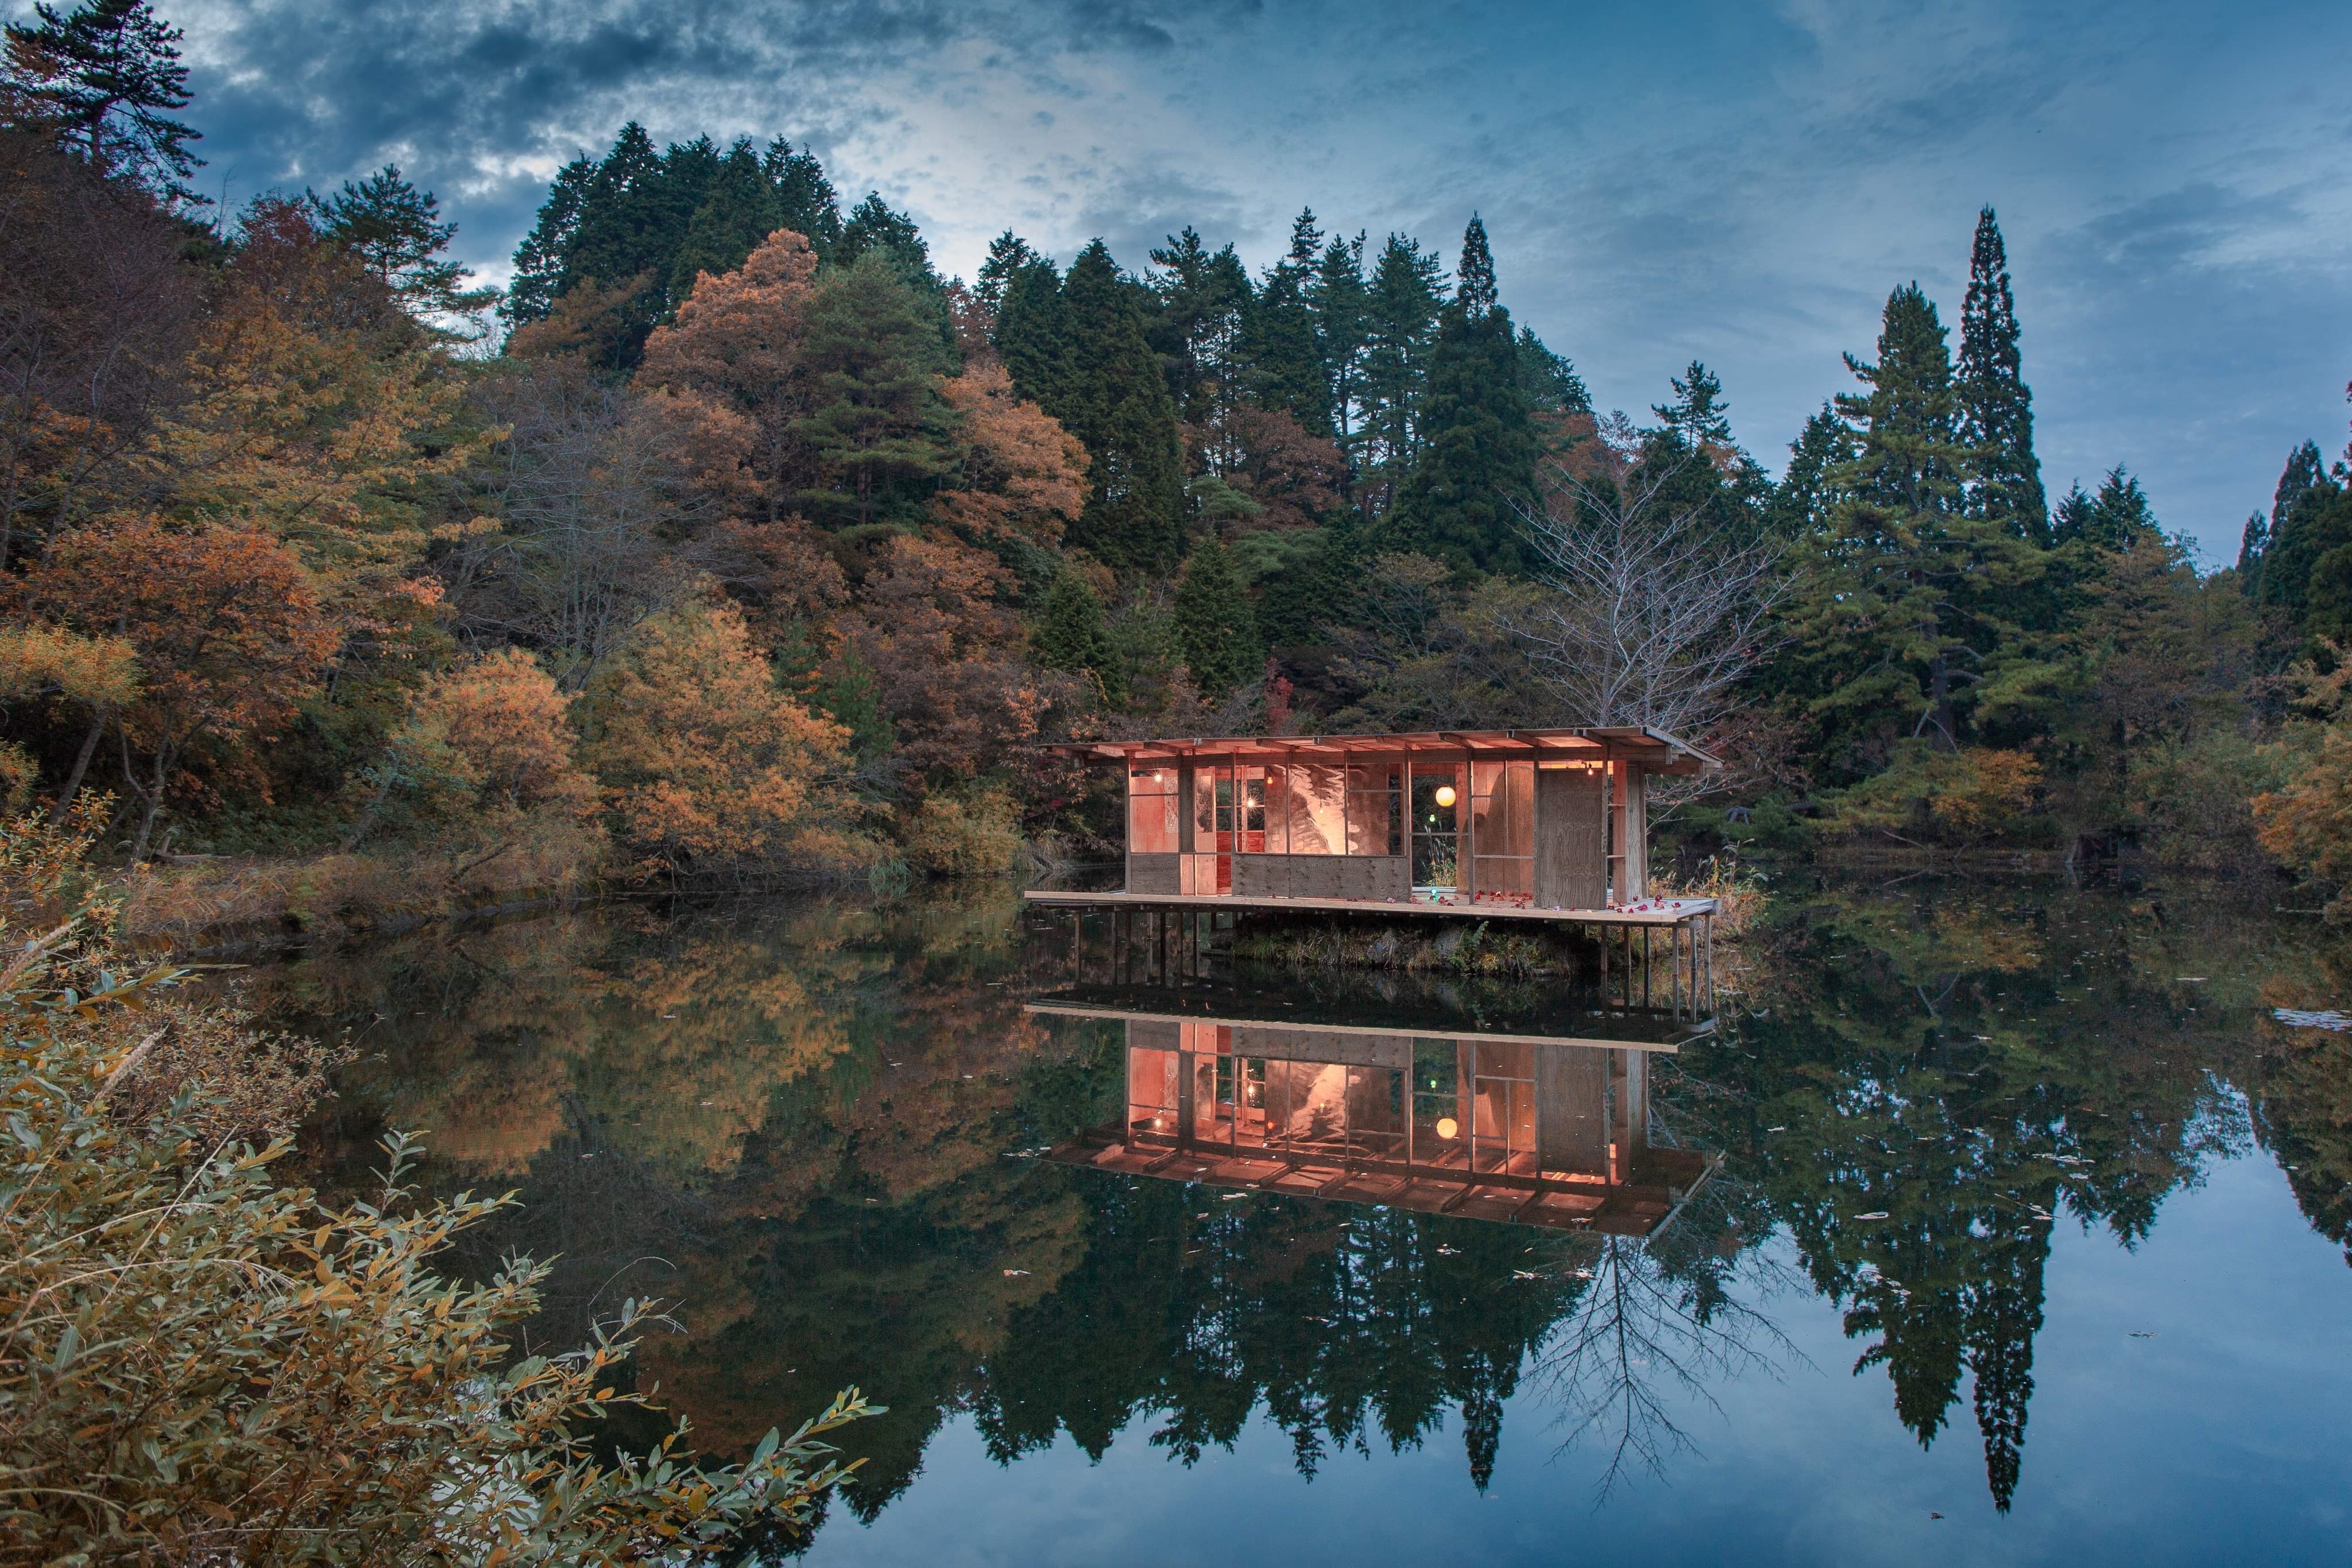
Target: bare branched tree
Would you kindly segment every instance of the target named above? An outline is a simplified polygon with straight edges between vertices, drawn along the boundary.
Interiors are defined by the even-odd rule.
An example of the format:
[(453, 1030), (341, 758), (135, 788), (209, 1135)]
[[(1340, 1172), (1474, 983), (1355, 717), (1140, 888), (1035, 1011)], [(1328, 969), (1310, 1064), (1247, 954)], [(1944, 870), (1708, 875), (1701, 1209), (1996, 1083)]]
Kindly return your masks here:
[(1589, 476), (1559, 464), (1549, 469), (1540, 509), (1523, 506), (1520, 513), (1539, 563), (1536, 576), (1544, 591), (1530, 606), (1514, 612), (1509, 625), (1569, 722), (1588, 725), (1642, 725), (1696, 738), (1727, 715), (1733, 689), (1769, 649), (1768, 617), (1791, 586), (1777, 540), (1747, 537), (1703, 505), (1681, 503), (1675, 482), (1685, 465), (1635, 466), (1606, 446), (1601, 472)]

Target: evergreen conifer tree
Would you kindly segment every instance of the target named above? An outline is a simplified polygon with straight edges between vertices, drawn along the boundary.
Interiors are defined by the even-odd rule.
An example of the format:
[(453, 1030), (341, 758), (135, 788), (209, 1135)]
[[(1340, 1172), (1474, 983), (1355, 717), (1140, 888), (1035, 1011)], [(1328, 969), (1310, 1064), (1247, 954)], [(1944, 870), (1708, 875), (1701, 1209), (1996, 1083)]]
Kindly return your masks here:
[(442, 254), (457, 231), (456, 224), (441, 222), (436, 197), (405, 179), (397, 164), (389, 164), (360, 183), (346, 182), (331, 198), (309, 197), (326, 237), (350, 253), (365, 270), (383, 283), (410, 312), (421, 315), (466, 313), (485, 308), (497, 298), (497, 290), (467, 288), (471, 270)]
[(667, 298), (681, 303), (690, 292), (698, 274), (722, 275), (736, 269), (770, 234), (786, 225), (776, 191), (749, 138), (739, 139), (722, 158), (708, 195), (690, 218), (669, 274)]
[(1366, 339), (1361, 376), (1363, 407), (1359, 439), (1359, 469), (1371, 481), (1369, 498), (1375, 513), (1386, 511), (1419, 456), (1421, 416), (1431, 348), (1443, 301), (1440, 262), (1410, 237), (1391, 234), (1372, 271), (1366, 299)]
[(2318, 446), (2307, 440), (2291, 453), (2273, 494), (2269, 538), (2263, 556), (2256, 602), (2285, 610), (2299, 627), (2308, 605), (2312, 571), (2320, 556), (2338, 543), (2321, 524), (2337, 490), (2327, 476)]
[(1852, 461), (1856, 445), (1853, 430), (1826, 402), (1808, 420), (1790, 446), (1790, 457), (1770, 502), (1769, 517), (1774, 530), (1783, 538), (1793, 540), (1828, 528), (1839, 497), (1834, 478), (1843, 465)]
[(793, 149), (785, 138), (773, 139), (762, 155), (762, 168), (776, 196), (777, 225), (803, 235), (821, 260), (829, 259), (844, 231), (835, 192), (814, 152)]
[(1482, 226), (1475, 217), (1465, 235), (1458, 293), (1443, 315), (1429, 365), (1427, 389), (1421, 414), (1421, 452), (1410, 476), (1400, 490), (1384, 532), (1396, 547), (1441, 559), (1460, 571), (1511, 571), (1523, 565), (1517, 507), (1532, 499), (1538, 447), (1520, 380), (1515, 336), (1507, 311), (1496, 303), (1496, 287)]
[(515, 251), (511, 280), (499, 313), (510, 330), (545, 319), (566, 284), (570, 256), (577, 235), (581, 216), (597, 165), (583, 155), (572, 161), (560, 171), (538, 213), (535, 225)]
[(1197, 689), (1211, 700), (1221, 698), (1260, 672), (1264, 658), (1251, 604), (1228, 548), (1213, 538), (1199, 544), (1189, 558), (1174, 595), (1171, 636)]
[(1146, 338), (1139, 288), (1121, 277), (1105, 245), (1096, 239), (1075, 258), (1060, 295), (1068, 355), (1063, 385), (1055, 402), (1039, 401), (1083, 445), (1089, 457), (1087, 502), (1067, 538), (1115, 567), (1131, 570), (1172, 565), (1180, 552), (1182, 530), (1183, 462), (1176, 413), (1161, 366)]
[(916, 517), (919, 503), (956, 460), (952, 413), (938, 388), (939, 376), (948, 369), (926, 308), (886, 254), (871, 253), (823, 277), (803, 308), (799, 366), (806, 380), (810, 411), (789, 427), (826, 481), (802, 493), (801, 503), (814, 519), (839, 528)]
[(1124, 695), (1124, 682), (1109, 638), (1101, 602), (1083, 576), (1066, 567), (1056, 574), (1037, 613), (1031, 645), (1037, 663), (1045, 668), (1095, 675), (1107, 699), (1118, 702)]
[(1060, 275), (1050, 259), (1029, 251), (1027, 261), (1013, 267), (1006, 278), (997, 317), (994, 342), (1018, 395), (1037, 404), (1068, 426), (1071, 408), (1072, 345)]
[(1246, 271), (1230, 245), (1213, 254), (1190, 225), (1151, 255), (1158, 307), (1149, 328), (1151, 343), (1168, 366), (1171, 389), (1181, 422), (1204, 428), (1221, 427), (1242, 392), (1242, 335), (1255, 298)]
[(1811, 542), (1803, 585), (1791, 599), (1792, 665), (1801, 671), (1810, 706), (1851, 765), (1904, 737), (1924, 736), (1947, 750), (1958, 746), (1966, 709), (1990, 689), (2012, 704), (2035, 688), (2031, 643), (2014, 619), (2017, 601), (2042, 575), (2042, 553), (2000, 521), (1970, 516), (1961, 488), (1967, 449), (1961, 443), (1946, 333), (1932, 305), (1916, 284), (1895, 289), (1886, 303), (1875, 363), (1846, 359), (1867, 392), (1839, 397), (1836, 407), (1859, 430), (1855, 455), (1832, 471), (1830, 482), (1840, 495), (1825, 531)]
[(2095, 495), (2085, 495), (2078, 486), (2073, 487), (2053, 518), (2053, 538), (2058, 544), (2079, 542), (2100, 550), (2121, 551), (2161, 537), (2161, 529), (2138, 483), (2120, 465), (2108, 471)]
[(2266, 516), (2260, 508), (2249, 515), (2242, 533), (2241, 548), (2235, 565), (2240, 591), (2251, 598), (2258, 593), (2261, 570), (2268, 536)]
[(1248, 361), (1247, 389), (1254, 402), (1265, 409), (1289, 413), (1308, 434), (1328, 437), (1334, 433), (1329, 406), (1329, 388), (1319, 351), (1315, 314), (1307, 295), (1320, 253), (1320, 236), (1310, 208), (1295, 220), (1291, 252), (1265, 276), (1245, 319), (1244, 352)]
[(1958, 371), (1958, 431), (1966, 454), (1963, 476), (1968, 507), (1973, 515), (2000, 520), (2021, 538), (2044, 542), (2050, 538), (2046, 497), (2033, 444), (2030, 390), (2022, 380), (2017, 320), (2004, 245), (1992, 207), (1982, 208), (1973, 241), (1970, 280), (1964, 303)]
[(991, 241), (987, 255), (977, 272), (973, 291), (975, 297), (992, 315), (1001, 309), (1006, 287), (1016, 274), (1039, 259), (1030, 246), (1008, 228)]
[(168, 203), (195, 205), (203, 200), (184, 183), (201, 162), (186, 147), (201, 134), (170, 115), (191, 102), (179, 47), (185, 35), (159, 18), (146, 0), (88, 0), (68, 15), (45, 1), (35, 5), (33, 22), (7, 24), (0, 82), (35, 116), (34, 128), (45, 129), (100, 168), (142, 183)]
[(1361, 394), (1360, 377), (1368, 326), (1366, 286), (1362, 272), (1363, 233), (1349, 241), (1334, 235), (1322, 254), (1307, 290), (1313, 310), (1318, 355), (1325, 383), (1325, 405), (1329, 411), (1332, 435), (1353, 466), (1357, 451), (1356, 423)]
[(1694, 359), (1681, 377), (1669, 377), (1675, 398), (1671, 404), (1653, 405), (1653, 410), (1666, 428), (1677, 434), (1694, 450), (1711, 444), (1728, 447), (1734, 443), (1719, 379), (1701, 362)]
[(1551, 351), (1530, 328), (1520, 326), (1515, 342), (1515, 353), (1522, 392), (1532, 413), (1558, 414), (1590, 414), (1591, 411), (1589, 392), (1570, 359)]

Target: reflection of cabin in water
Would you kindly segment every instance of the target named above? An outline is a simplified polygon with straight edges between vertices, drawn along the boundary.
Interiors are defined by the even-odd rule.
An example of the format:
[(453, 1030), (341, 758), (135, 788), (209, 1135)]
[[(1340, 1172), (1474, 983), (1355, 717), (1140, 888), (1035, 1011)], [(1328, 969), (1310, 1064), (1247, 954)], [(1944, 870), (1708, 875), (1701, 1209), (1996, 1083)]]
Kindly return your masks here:
[(1095, 742), (1061, 749), (1124, 769), (1126, 790), (1125, 882), (1116, 892), (1030, 891), (1032, 902), (1053, 907), (1355, 912), (1563, 922), (1604, 928), (1672, 929), (1678, 987), (1686, 949), (1693, 993), (1701, 990), (1701, 935), (1716, 909), (1713, 900), (1652, 898), (1647, 866), (1647, 781), (1654, 776), (1711, 772), (1715, 760), (1673, 737), (1642, 727), (1612, 727), (1349, 736)]
[(1486, 1027), (1444, 1030), (1418, 1024), (1412, 1032), (1246, 1017), (1201, 1018), (1198, 999), (1132, 989), (1038, 998), (1032, 1012), (1123, 1020), (1127, 1038), (1127, 1104), (1121, 1119), (1050, 1152), (1055, 1161), (1129, 1174), (1560, 1228), (1584, 1228), (1616, 1235), (1649, 1235), (1664, 1224), (1713, 1168), (1706, 1155), (1651, 1143), (1648, 1091), (1650, 1059), (1711, 1027), (1593, 1013), (1579, 1034), (1515, 1035)]

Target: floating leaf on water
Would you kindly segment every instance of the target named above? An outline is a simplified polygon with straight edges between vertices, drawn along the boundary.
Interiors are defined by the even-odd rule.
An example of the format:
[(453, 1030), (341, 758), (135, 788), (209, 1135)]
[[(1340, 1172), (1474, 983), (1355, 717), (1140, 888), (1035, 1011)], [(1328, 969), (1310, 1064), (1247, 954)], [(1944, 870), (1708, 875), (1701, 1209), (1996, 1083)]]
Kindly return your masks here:
[(1863, 1221), (1885, 1220), (1891, 1218), (1886, 1211), (1874, 1211), (1856, 1215), (1855, 1219)]

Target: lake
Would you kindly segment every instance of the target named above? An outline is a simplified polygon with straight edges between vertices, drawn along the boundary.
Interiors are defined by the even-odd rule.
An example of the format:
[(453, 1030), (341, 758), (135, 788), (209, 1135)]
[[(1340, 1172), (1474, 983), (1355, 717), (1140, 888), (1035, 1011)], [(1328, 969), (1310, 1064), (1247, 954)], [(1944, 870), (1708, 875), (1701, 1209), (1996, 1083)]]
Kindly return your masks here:
[(1555, 1562), (1619, 1550), (1645, 1563), (2345, 1563), (2352, 1508), (2352, 1035), (2274, 1016), (2344, 1004), (2351, 949), (2259, 888), (2184, 882), (2133, 890), (1917, 879), (1789, 884), (1724, 977), (1726, 1008), (1704, 1021), (1626, 1012), (1562, 983), (1255, 971), (1210, 956), (1192, 976), (1113, 972), (1108, 931), (1023, 914), (1014, 890), (994, 883), (722, 906), (625, 906), (394, 940), (363, 953), (255, 967), (236, 979), (273, 1021), (353, 1042), (362, 1053), (307, 1137), (331, 1182), (361, 1180), (385, 1128), (425, 1129), (435, 1189), (519, 1190), (525, 1207), (465, 1240), (455, 1267), (483, 1270), (509, 1250), (560, 1257), (531, 1346), (565, 1349), (629, 1295), (673, 1301), (680, 1331), (645, 1344), (634, 1373), (725, 1458), (856, 1383), (890, 1412), (843, 1435), (866, 1466), (829, 1507), (806, 1561), (899, 1563)]

